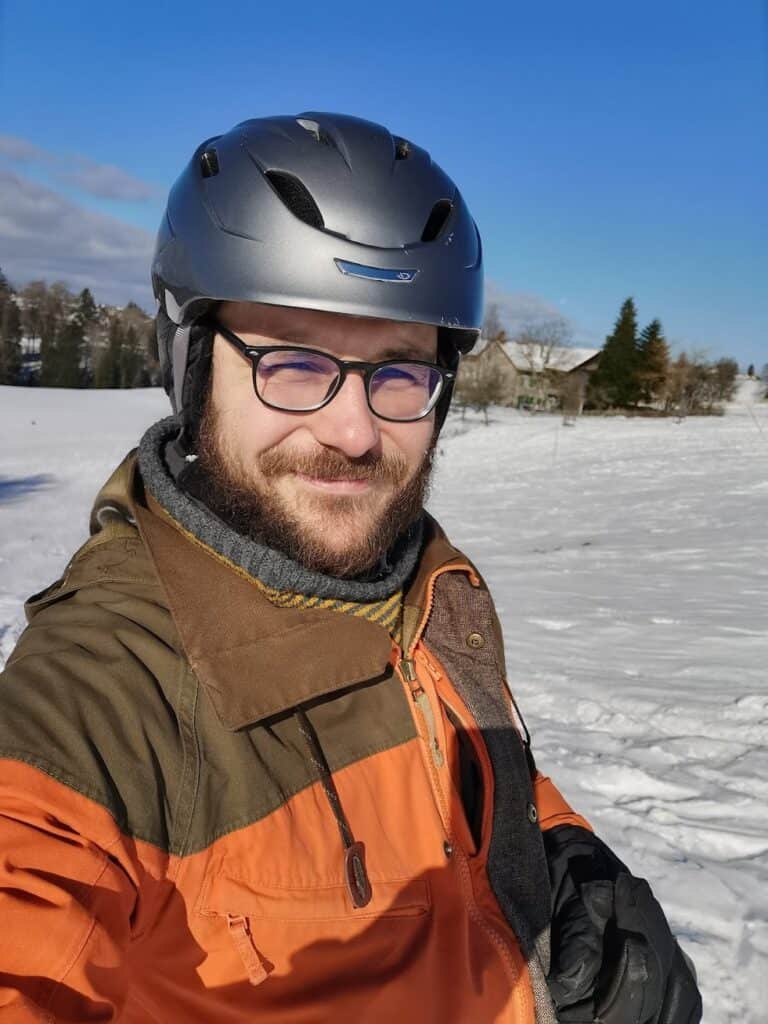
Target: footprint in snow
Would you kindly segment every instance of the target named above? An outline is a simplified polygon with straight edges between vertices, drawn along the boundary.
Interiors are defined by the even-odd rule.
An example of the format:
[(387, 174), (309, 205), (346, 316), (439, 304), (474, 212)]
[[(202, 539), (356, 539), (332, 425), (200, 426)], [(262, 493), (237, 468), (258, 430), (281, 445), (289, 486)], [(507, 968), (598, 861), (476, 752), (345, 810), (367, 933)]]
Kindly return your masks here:
[(535, 618), (531, 618), (527, 620), (530, 624), (538, 626), (543, 629), (556, 632), (568, 630), (574, 627), (576, 623), (566, 620), (543, 619)]

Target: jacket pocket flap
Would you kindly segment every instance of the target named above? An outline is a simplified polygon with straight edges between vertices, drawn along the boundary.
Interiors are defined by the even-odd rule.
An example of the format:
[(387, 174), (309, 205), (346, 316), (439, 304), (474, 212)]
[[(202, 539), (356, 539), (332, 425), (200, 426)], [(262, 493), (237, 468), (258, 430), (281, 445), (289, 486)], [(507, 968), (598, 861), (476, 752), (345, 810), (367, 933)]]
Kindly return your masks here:
[(416, 879), (387, 882), (372, 880), (373, 899), (363, 908), (354, 908), (346, 885), (339, 885), (310, 888), (293, 888), (269, 886), (229, 875), (213, 874), (204, 883), (197, 905), (198, 912), (207, 916), (241, 915), (251, 918), (287, 921), (312, 921), (384, 916), (391, 917), (410, 917), (428, 912), (430, 904), (429, 889), (426, 880)]

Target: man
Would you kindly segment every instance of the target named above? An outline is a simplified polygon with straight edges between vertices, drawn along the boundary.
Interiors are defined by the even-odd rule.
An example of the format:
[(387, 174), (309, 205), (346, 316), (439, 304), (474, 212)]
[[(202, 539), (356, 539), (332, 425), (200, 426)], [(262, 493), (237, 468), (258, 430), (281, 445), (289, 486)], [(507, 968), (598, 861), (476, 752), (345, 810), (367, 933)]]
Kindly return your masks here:
[(28, 602), (29, 624), (2, 676), (0, 828), (0, 1020), (296, 1024), (335, 1021), (543, 1024), (554, 1020), (691, 1024), (701, 1017), (695, 981), (646, 883), (634, 878), (536, 769), (527, 734), (505, 687), (501, 634), (484, 581), (422, 509), (434, 446), (446, 413), (460, 356), (477, 338), (482, 306), (480, 239), (459, 192), (426, 152), (374, 124), (333, 114), (251, 120), (200, 146), (171, 193), (153, 265), (160, 349), (174, 416), (153, 426), (104, 487), (93, 506), (92, 535), (57, 583)]

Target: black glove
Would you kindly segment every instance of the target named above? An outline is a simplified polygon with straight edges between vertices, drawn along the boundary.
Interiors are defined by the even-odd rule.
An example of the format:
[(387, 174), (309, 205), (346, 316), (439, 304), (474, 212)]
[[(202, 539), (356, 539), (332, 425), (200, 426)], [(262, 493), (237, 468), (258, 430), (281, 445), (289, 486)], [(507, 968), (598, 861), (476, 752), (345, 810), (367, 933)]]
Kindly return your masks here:
[(543, 832), (552, 888), (551, 967), (548, 982), (561, 1024), (699, 1024), (703, 1008), (693, 968), (672, 935), (663, 912), (646, 881), (634, 877), (602, 841), (586, 830), (569, 824)]

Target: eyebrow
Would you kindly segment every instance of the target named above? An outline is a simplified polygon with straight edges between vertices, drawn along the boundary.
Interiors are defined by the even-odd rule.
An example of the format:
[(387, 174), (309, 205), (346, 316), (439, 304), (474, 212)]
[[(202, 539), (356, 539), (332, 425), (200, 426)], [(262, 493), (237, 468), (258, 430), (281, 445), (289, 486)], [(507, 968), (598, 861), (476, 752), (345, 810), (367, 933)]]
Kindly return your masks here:
[(271, 330), (265, 333), (257, 332), (262, 337), (268, 340), (301, 345), (311, 345), (313, 340), (311, 333), (299, 328), (290, 329), (290, 327), (282, 330)]
[[(395, 359), (412, 359), (429, 362), (433, 361), (431, 352), (427, 352), (415, 342), (405, 339), (401, 342), (397, 342), (388, 346), (377, 353), (373, 362)], [(261, 335), (266, 340), (314, 348), (322, 351), (327, 349), (318, 343), (313, 332), (300, 328), (275, 329)]]
[(409, 359), (414, 359), (424, 361), (434, 361), (428, 357), (432, 353), (425, 353), (423, 349), (411, 342), (404, 341), (400, 344), (391, 346), (378, 353), (378, 360), (385, 360), (402, 358)]

